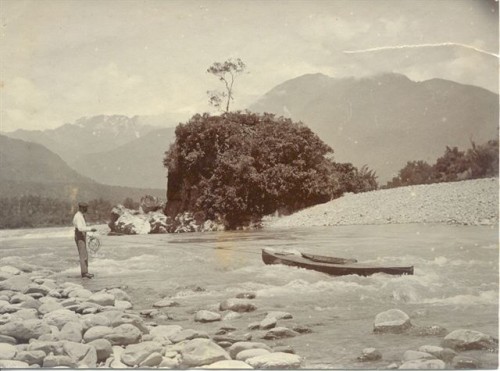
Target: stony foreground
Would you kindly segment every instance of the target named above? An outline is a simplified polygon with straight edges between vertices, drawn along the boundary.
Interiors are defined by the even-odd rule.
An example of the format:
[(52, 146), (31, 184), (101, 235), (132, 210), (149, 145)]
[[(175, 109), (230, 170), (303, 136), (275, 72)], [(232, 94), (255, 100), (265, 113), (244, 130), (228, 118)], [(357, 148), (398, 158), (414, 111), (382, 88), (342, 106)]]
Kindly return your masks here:
[[(246, 368), (269, 369), (297, 369), (305, 366), (305, 360), (286, 344), (286, 338), (300, 336), (313, 331), (305, 326), (288, 324), (293, 314), (279, 311), (263, 312), (261, 321), (249, 323), (245, 329), (238, 329), (226, 324), (232, 318), (245, 316), (245, 312), (259, 312), (254, 303), (255, 293), (244, 292), (204, 309), (196, 311), (193, 317), (193, 328), (184, 328), (166, 319), (168, 324), (160, 324), (154, 320), (162, 318), (162, 309), (178, 304), (168, 298), (156, 302), (151, 309), (135, 312), (129, 295), (120, 288), (111, 288), (92, 293), (79, 284), (56, 281), (54, 273), (21, 263), (19, 267), (0, 265), (0, 368), (66, 367), (75, 368), (194, 368), (241, 369)], [(398, 363), (384, 363), (382, 353), (374, 348), (360, 349), (360, 356), (352, 362), (366, 362), (368, 368), (377, 361), (377, 368), (402, 369), (427, 369), (496, 367), (498, 363), (498, 340), (477, 331), (461, 329), (450, 332), (438, 325), (424, 327), (413, 324), (407, 314), (395, 308), (375, 315), (373, 331), (377, 334), (401, 334), (423, 336), (422, 346), (418, 349), (405, 351)], [(195, 329), (196, 323), (221, 321), (221, 326), (212, 335)], [(425, 338), (440, 337), (442, 347), (425, 344)]]
[(471, 225), (498, 225), (499, 217), (498, 209), (499, 197), (498, 178), (489, 178), (449, 183), (444, 183), (403, 187), (356, 194), (347, 194), (338, 199), (306, 209), (286, 217), (267, 219), (264, 224), (266, 228), (277, 227), (296, 227), (371, 224), (439, 223)]

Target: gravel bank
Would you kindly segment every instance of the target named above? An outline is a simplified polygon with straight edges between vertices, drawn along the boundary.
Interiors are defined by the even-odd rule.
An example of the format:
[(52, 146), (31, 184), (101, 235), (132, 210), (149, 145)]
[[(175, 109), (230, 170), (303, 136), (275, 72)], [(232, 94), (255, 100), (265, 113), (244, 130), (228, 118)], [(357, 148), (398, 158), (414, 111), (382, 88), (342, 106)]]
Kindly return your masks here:
[(315, 206), (285, 217), (267, 218), (264, 222), (264, 228), (347, 225), (430, 223), (439, 223), (473, 225), (494, 225), (499, 223), (499, 187), (498, 178), (488, 178), (486, 179), (469, 180), (459, 182), (412, 186), (381, 190), (357, 194), (347, 194), (340, 198), (327, 203)]

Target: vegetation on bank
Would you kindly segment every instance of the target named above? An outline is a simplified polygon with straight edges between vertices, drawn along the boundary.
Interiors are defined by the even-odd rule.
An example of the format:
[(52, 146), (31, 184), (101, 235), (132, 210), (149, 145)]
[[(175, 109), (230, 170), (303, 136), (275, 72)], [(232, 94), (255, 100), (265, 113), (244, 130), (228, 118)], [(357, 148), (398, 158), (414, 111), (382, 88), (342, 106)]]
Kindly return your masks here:
[(439, 157), (433, 165), (431, 165), (424, 161), (409, 161), (405, 167), (400, 170), (398, 176), (393, 178), (384, 188), (392, 188), (411, 185), (428, 184), (445, 182), (449, 182), (499, 176), (499, 140), (491, 140), (481, 145), (476, 145), (472, 140), (471, 147), (465, 151), (461, 151), (456, 147), (451, 148), (447, 146), (444, 155)]
[[(41, 197), (41, 196), (28, 195), (28, 196), (5, 198), (0, 198), (0, 229), (28, 228), (71, 225), (74, 213), (77, 211), (77, 205), (68, 201), (52, 198)], [(94, 224), (107, 222), (113, 205), (108, 201), (101, 199), (94, 199), (87, 202), (89, 205), (88, 212), (85, 216), (87, 222)], [(134, 204), (131, 199), (128, 204)]]
[(180, 124), (176, 130), (176, 139), (167, 153), (164, 164), (168, 169), (167, 211), (175, 215), (182, 212), (191, 212), (201, 219), (222, 220), (228, 229), (233, 229), (259, 220), (264, 216), (275, 212), (290, 213), (306, 207), (325, 202), (340, 196), (345, 192), (357, 192), (377, 189), (376, 174), (365, 167), (359, 170), (352, 165), (335, 163), (332, 158), (333, 150), (305, 125), (271, 114), (259, 114), (247, 112), (228, 112), (218, 116), (196, 114), (185, 124)]

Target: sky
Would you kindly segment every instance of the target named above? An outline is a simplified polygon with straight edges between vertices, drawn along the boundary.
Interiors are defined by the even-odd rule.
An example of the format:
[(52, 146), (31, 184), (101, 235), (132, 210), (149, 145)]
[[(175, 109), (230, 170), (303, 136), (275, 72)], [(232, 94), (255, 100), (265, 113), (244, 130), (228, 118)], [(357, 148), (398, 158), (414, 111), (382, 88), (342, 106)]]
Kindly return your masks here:
[(232, 109), (244, 109), (275, 86), (289, 79), (310, 73), (322, 73), (335, 78), (362, 77), (385, 72), (401, 73), (416, 81), (443, 78), (474, 85), (498, 92), (499, 31), (498, 2), (493, 0), (316, 0), (208, 0), (204, 1), (142, 0), (0, 0), (1, 39), (0, 131), (9, 132), (17, 129), (40, 130), (54, 128), (86, 116), (109, 114), (162, 116), (165, 126), (173, 126), (198, 112), (213, 112), (208, 103), (207, 91), (223, 88), (219, 80), (205, 71), (211, 64), (240, 57), (248, 67), (236, 82)]

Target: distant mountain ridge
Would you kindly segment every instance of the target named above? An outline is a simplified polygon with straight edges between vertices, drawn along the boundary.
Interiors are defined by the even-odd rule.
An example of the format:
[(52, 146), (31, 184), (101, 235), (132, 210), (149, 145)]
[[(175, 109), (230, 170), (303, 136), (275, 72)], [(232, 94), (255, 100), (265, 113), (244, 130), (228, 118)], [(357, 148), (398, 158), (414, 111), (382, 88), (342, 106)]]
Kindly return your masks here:
[(76, 161), (72, 164), (75, 169), (82, 174), (97, 179), (104, 184), (128, 186), (131, 187), (140, 187), (159, 188), (166, 189), (167, 179), (167, 171), (163, 164), (164, 153), (169, 149), (170, 143), (174, 142), (175, 138), (175, 128), (165, 128), (152, 131), (139, 138), (107, 152), (94, 153), (83, 155)]
[(142, 189), (102, 185), (80, 174), (71, 168), (57, 155), (38, 143), (29, 142), (0, 135), (0, 186), (1, 192), (0, 197), (20, 197), (26, 195), (35, 195), (73, 202), (102, 198), (114, 203), (123, 202), (125, 198), (130, 197), (136, 200), (147, 194), (165, 198), (165, 189)]
[(41, 144), (62, 157), (66, 162), (71, 163), (78, 160), (82, 154), (94, 153), (108, 151), (141, 137), (152, 131), (157, 129), (157, 127), (142, 123), (140, 116), (135, 116), (131, 118), (123, 115), (114, 115), (110, 116), (102, 115), (90, 117), (84, 117), (77, 120), (72, 124), (67, 123), (55, 129), (41, 130), (17, 130), (11, 133), (4, 133), (10, 137)]
[(481, 143), (498, 137), (498, 95), (484, 89), (441, 79), (415, 82), (403, 75), (389, 73), (366, 78), (351, 78), (337, 79), (321, 74), (304, 75), (285, 82), (272, 89), (250, 107), (250, 111), (274, 113), (302, 121), (318, 134), (321, 139), (333, 147), (335, 154), (335, 161), (350, 162), (359, 167), (366, 164), (377, 172), (381, 185), (392, 178), (408, 161), (421, 160), (432, 162), (443, 154), (446, 146), (457, 146), (462, 149), (470, 147), (470, 140)]
[(123, 115), (116, 115), (110, 116), (100, 115), (92, 117), (84, 117), (77, 120), (72, 124), (65, 124), (55, 129), (43, 130), (19, 130), (4, 134), (10, 137), (40, 144), (59, 155), (64, 161), (79, 173), (103, 184), (119, 186), (144, 188), (165, 189), (166, 185), (166, 170), (162, 164), (164, 152), (168, 149), (175, 136), (173, 127), (161, 128), (150, 123), (159, 123), (149, 116), (135, 116), (131, 118)]

